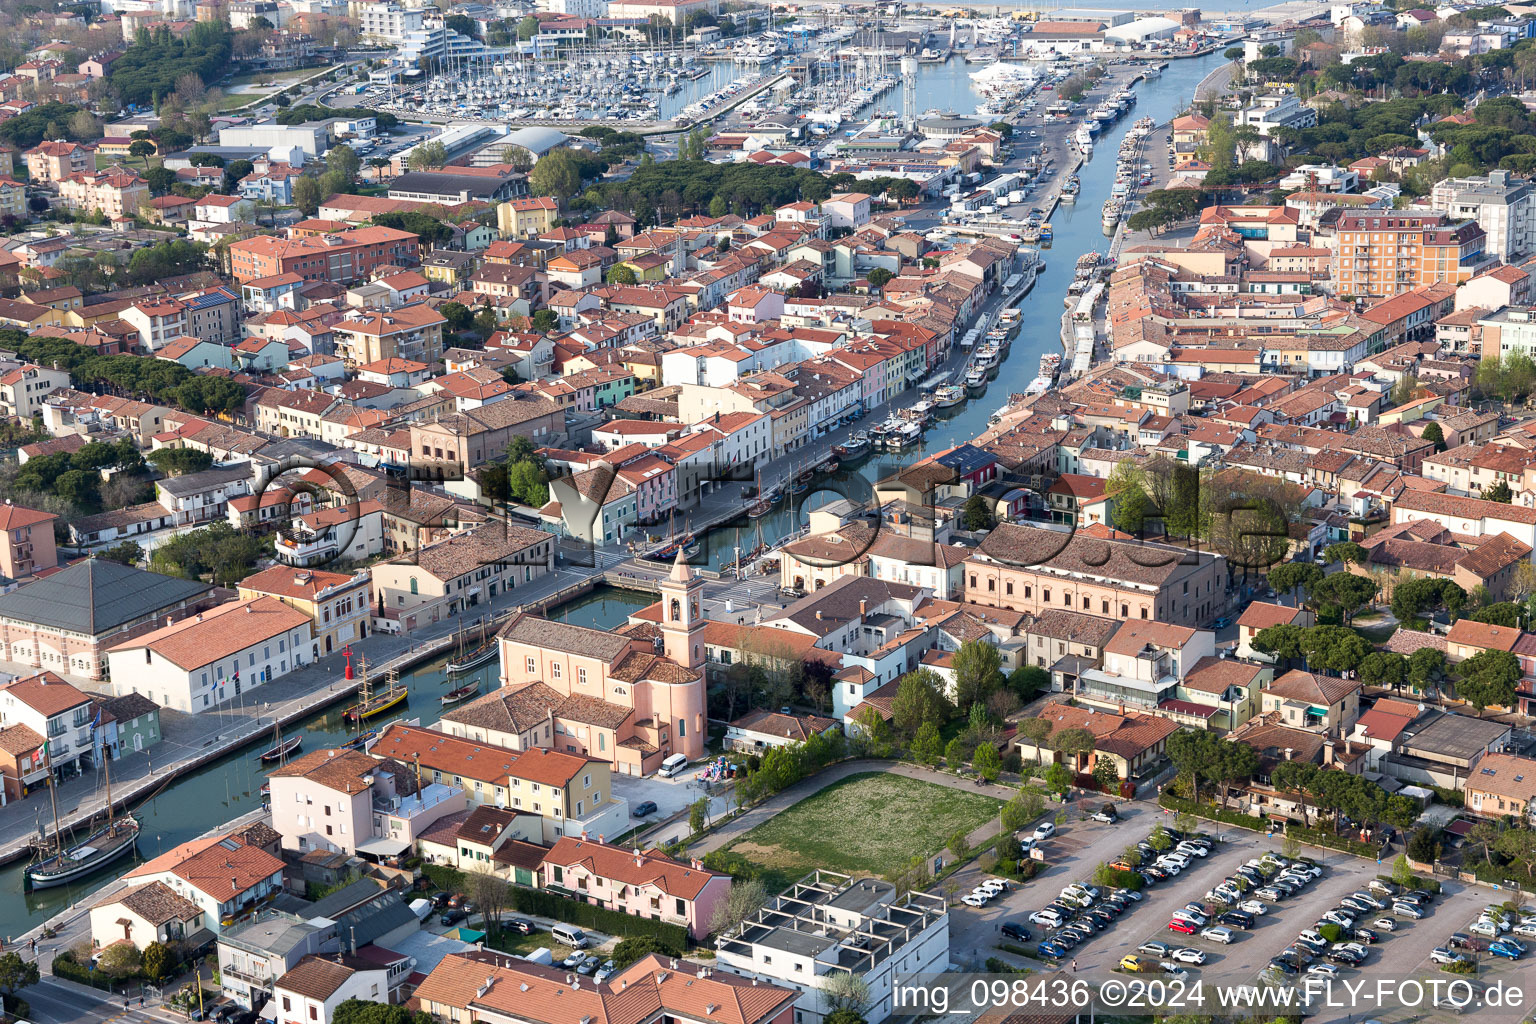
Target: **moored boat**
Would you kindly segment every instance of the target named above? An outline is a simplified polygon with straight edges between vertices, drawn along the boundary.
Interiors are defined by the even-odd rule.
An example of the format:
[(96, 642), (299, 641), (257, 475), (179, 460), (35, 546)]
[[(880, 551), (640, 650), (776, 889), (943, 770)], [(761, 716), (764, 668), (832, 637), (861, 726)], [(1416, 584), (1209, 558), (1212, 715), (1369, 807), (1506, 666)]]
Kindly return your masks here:
[(279, 762), (297, 751), (302, 745), (303, 735), (297, 735), (278, 743), (271, 748), (258, 755), (261, 762), (266, 763)]
[(495, 636), (487, 634), (486, 623), (482, 620), (479, 640), (473, 647), (466, 649), (466, 638), (462, 633), (459, 639), (458, 655), (445, 666), (448, 673), (460, 673), (476, 667), (490, 660), (498, 654), (498, 642)]
[(950, 384), (941, 387), (935, 391), (934, 400), (937, 407), (942, 409), (957, 406), (965, 401), (965, 392), (962, 386)]
[(362, 665), (362, 679), (359, 703), (347, 709), (344, 715), (345, 721), (358, 723), (396, 708), (407, 701), (409, 694), (407, 688), (400, 684), (394, 670), (390, 671), (386, 687), (382, 692), (375, 694), (372, 690), (364, 661)]
[(95, 872), (132, 852), (141, 829), (139, 821), (131, 815), (115, 819), (110, 784), (110, 759), (103, 759), (107, 817), (104, 824), (90, 833), (83, 841), (66, 846), (59, 823), (56, 792), (53, 778), (50, 747), (44, 744), (45, 765), (54, 821), (54, 831), (51, 838), (37, 837), (35, 849), (39, 859), (26, 868), (22, 887), (28, 891), (62, 885)]
[(440, 699), (441, 704), (446, 707), (460, 703), (471, 698), (477, 694), (480, 686), (479, 681), (473, 681), (446, 693)]
[(843, 444), (834, 446), (833, 451), (844, 461), (861, 457), (869, 453), (873, 446), (867, 433), (860, 431), (850, 436)]

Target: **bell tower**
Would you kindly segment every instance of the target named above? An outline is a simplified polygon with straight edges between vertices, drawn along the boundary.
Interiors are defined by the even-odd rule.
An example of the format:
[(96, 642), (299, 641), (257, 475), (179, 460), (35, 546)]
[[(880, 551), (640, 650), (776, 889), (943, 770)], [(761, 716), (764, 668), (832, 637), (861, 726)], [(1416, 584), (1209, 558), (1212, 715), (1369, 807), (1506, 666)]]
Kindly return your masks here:
[(660, 583), (662, 610), (661, 628), (666, 656), (681, 665), (690, 668), (698, 668), (703, 665), (704, 655), (700, 635), (705, 623), (702, 607), (703, 580), (696, 575), (686, 561), (686, 557), (680, 547), (671, 571)]

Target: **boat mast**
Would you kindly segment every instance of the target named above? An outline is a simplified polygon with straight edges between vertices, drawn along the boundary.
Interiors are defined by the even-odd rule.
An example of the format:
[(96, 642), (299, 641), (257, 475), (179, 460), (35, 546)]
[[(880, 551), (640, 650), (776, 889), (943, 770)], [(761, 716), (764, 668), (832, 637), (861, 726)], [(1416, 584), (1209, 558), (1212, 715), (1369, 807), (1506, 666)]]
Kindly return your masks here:
[(110, 774), (110, 758), (107, 754), (105, 742), (101, 746), (106, 795), (107, 822), (110, 827), (113, 820), (114, 809), (111, 791)]
[(52, 844), (56, 852), (62, 849), (62, 833), (58, 815), (55, 780), (52, 770), (51, 757), (51, 741), (45, 741), (44, 749), (45, 755), (45, 766), (48, 773), (48, 785), (53, 817), (54, 829)]

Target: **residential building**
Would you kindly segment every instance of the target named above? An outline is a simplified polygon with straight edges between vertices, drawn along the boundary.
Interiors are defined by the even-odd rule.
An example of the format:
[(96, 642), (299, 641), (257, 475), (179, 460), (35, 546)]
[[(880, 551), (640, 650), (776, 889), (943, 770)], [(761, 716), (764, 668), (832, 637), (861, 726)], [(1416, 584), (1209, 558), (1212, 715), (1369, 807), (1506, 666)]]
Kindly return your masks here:
[[(54, 777), (60, 781), (94, 768), (92, 725), (95, 712), (89, 696), (50, 671), (45, 671), (11, 681), (0, 688), (0, 728), (23, 726), (47, 741), (47, 764), (51, 764)], [(36, 783), (23, 779), (29, 786)]]
[(436, 730), (396, 723), (388, 724), (369, 750), (370, 755), (421, 770), (423, 780), (460, 789), (473, 809), (483, 805), (536, 815), (541, 821), (539, 842), (552, 843), (563, 835), (618, 835), (630, 828), (628, 802), (613, 795), (609, 765), (600, 760), (542, 748), (514, 751), (488, 743), (475, 743)]
[[(58, 515), (14, 504), (9, 498), (0, 507), (0, 550), (0, 575), (13, 580), (25, 580), (40, 571), (55, 568), (58, 563), (54, 534), (54, 524), (59, 519)], [(63, 671), (70, 671), (68, 664), (55, 666)]]
[(834, 1008), (832, 979), (843, 976), (857, 977), (869, 994), (863, 1014), (870, 1024), (883, 1024), (896, 1010), (896, 976), (944, 974), (951, 964), (948, 909), (942, 897), (911, 890), (903, 894), (890, 882), (874, 877), (856, 878), (818, 869), (768, 901), (767, 905), (743, 923), (727, 930), (716, 941), (717, 970), (795, 988), (795, 1020), (801, 1024), (819, 1024)]
[(341, 285), (367, 279), (375, 268), (386, 264), (414, 266), (419, 262), (419, 237), (413, 233), (385, 227), (363, 227), (337, 233), (284, 239), (271, 236), (257, 236), (232, 243), (229, 247), (230, 272), (240, 284), (293, 272), (307, 281), (327, 281)]
[(253, 842), (253, 831), (273, 832), (263, 826), (258, 830), (247, 829), (233, 834), (205, 836), (177, 846), (127, 873), (123, 878), (133, 886), (159, 882), (198, 908), (202, 915), (197, 925), (214, 933), (250, 917), (269, 900), (283, 891), (284, 861), (267, 847)]
[(93, 166), (92, 152), (81, 144), (59, 140), (43, 142), (25, 153), (29, 180), (38, 183), (58, 182), (73, 174), (84, 172)]
[[(1047, 763), (1064, 763), (1077, 775), (1091, 775), (1100, 759), (1106, 759), (1114, 764), (1121, 779), (1137, 782), (1146, 776), (1147, 772), (1162, 763), (1168, 737), (1179, 731), (1179, 724), (1166, 717), (1133, 711), (1118, 713), (1050, 702), (1035, 717), (1050, 724), (1051, 729), (1039, 743), (1021, 732), (1016, 740), (1022, 758)], [(1069, 729), (1083, 729), (1094, 735), (1094, 747), (1092, 751), (1063, 754), (1051, 747), (1050, 736)]]
[(699, 861), (681, 862), (656, 849), (633, 852), (626, 846), (611, 845), (599, 839), (566, 836), (556, 841), (543, 857), (540, 881), (543, 887), (607, 909), (684, 927), (696, 942), (710, 932), (716, 912), (728, 898), (731, 876), (705, 868)]
[(333, 653), (367, 636), (371, 609), (371, 577), (367, 571), (348, 574), (315, 569), (300, 569), (274, 566), (243, 579), (238, 586), (238, 597), (242, 600), (270, 597), (306, 614), (310, 621), (312, 661)]
[(1474, 771), (1466, 777), (1464, 793), (1466, 810), (1482, 817), (1498, 820), (1508, 817), (1525, 824), (1536, 823), (1536, 759), (1505, 753), (1489, 753), (1482, 757)]
[(420, 626), (462, 615), (555, 569), (555, 537), (552, 533), (495, 521), (472, 530), (427, 545), (402, 558), (374, 564), (370, 569), (375, 628), (392, 632), (411, 631)]
[(376, 363), (381, 360), (404, 359), (430, 364), (440, 360), (442, 353), (442, 332), (446, 319), (435, 310), (425, 305), (410, 305), (386, 311), (360, 310), (349, 313), (334, 325), (337, 353), (353, 366)]
[(177, 944), (191, 937), (199, 928), (204, 916), (203, 907), (179, 893), (164, 882), (157, 880), (121, 889), (114, 887), (113, 892), (90, 907), (90, 933), (94, 942), (101, 946), (126, 942), (141, 950), (150, 943)]
[(48, 395), (61, 388), (68, 388), (71, 383), (69, 371), (27, 363), (0, 373), (0, 416), (30, 423), (42, 412)]
[(1474, 177), (1444, 179), (1434, 185), (1430, 197), (1431, 208), (1445, 213), (1453, 220), (1474, 220), (1486, 235), (1485, 251), (1506, 263), (1515, 262), (1516, 258), (1536, 251), (1536, 191), (1529, 179), (1513, 177), (1508, 170), (1492, 170), (1488, 174)]
[(1488, 260), (1485, 231), (1473, 221), (1455, 218), (1446, 213), (1381, 210), (1347, 211), (1340, 209), (1323, 216), (1322, 227), (1331, 229), (1335, 239), (1332, 273), (1334, 292), (1339, 295), (1377, 298), (1395, 295), (1412, 288), (1442, 282), (1457, 284), (1469, 280)]
[(312, 647), (309, 616), (269, 596), (230, 602), (118, 644), (107, 653), (114, 694), (143, 693), (164, 707), (188, 713), (199, 713), (231, 699), (249, 700), (248, 693), (300, 666)]
[(386, 1004), (392, 1001), (388, 966), (371, 959), (339, 952), (323, 955), (308, 955), (292, 969), (276, 980), (273, 986), (273, 1006), (276, 1024), (330, 1024), (333, 1012), (342, 1003), (350, 999)]

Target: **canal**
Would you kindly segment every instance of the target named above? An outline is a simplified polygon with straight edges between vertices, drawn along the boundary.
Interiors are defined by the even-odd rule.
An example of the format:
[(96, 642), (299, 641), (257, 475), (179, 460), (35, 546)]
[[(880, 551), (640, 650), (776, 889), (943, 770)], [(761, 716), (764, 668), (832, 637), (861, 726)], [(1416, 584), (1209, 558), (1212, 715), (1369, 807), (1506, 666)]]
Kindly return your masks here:
[[(1061, 305), (1079, 254), (1108, 248), (1101, 228), (1100, 207), (1112, 186), (1119, 143), (1135, 118), (1150, 115), (1161, 124), (1193, 94), (1196, 84), (1224, 59), (1216, 55), (1172, 62), (1159, 80), (1139, 86), (1137, 105), (1097, 141), (1094, 155), (1079, 172), (1082, 188), (1078, 204), (1060, 207), (1052, 218), (1056, 244), (1044, 253), (1048, 264), (1024, 303), (1024, 325), (988, 394), (949, 411), (927, 433), (922, 444), (900, 454), (871, 457), (824, 478), (799, 506), (812, 508), (844, 496), (868, 495), (868, 485), (926, 453), (967, 441), (985, 429), (988, 416), (1036, 375), (1042, 354), (1061, 351), (1060, 330)], [(254, 756), (267, 746), (263, 742), (184, 777), (134, 809), (144, 826), (138, 852), (146, 859), (194, 838), (221, 822), (260, 808), (263, 771)], [(18, 935), (106, 884), (123, 869), (120, 864), (77, 884), (24, 895), (22, 888), (23, 861), (0, 870), (0, 934)], [(743, 519), (711, 532), (707, 554), (694, 562), (714, 567), (735, 557), (734, 547), (773, 542), (801, 527), (803, 512), (781, 508), (760, 520)], [(650, 602), (649, 594), (601, 587), (552, 611), (552, 617), (609, 630), (623, 623), (630, 612)], [(925, 65), (925, 102), (961, 111), (974, 110), (976, 97), (969, 89), (968, 65), (956, 59), (942, 65)], [(438, 720), (441, 694), (449, 688), (444, 658), (421, 665), (403, 678), (413, 695), (407, 715), (429, 725)], [(303, 734), (306, 751), (339, 744), (352, 736), (342, 719), (343, 704), (288, 731)], [(493, 687), (499, 667), (493, 661), (461, 677), (479, 679), (483, 693)]]

